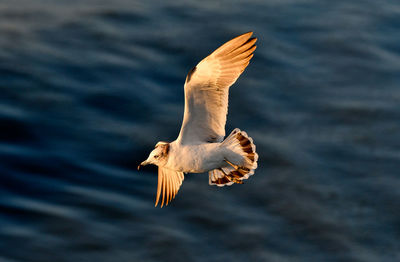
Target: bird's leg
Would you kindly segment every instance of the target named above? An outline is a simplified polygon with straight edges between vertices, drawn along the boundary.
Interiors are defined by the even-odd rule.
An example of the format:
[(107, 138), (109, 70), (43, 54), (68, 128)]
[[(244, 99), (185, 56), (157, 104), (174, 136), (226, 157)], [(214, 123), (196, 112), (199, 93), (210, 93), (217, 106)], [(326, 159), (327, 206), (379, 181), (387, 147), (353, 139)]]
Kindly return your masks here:
[(234, 168), (236, 170), (240, 169), (240, 167), (239, 166), (232, 163), (226, 159), (224, 159), (224, 161)]
[(227, 179), (231, 182), (233, 182), (239, 184), (243, 184), (243, 181), (240, 180), (236, 178), (230, 176), (226, 176)]
[[(236, 177), (234, 176), (230, 173), (231, 174), (226, 174), (224, 173), (226, 178), (231, 182), (233, 182), (239, 184), (243, 184), (243, 181), (242, 181)], [(227, 163), (231, 164), (229, 165), (235, 165), (231, 163), (232, 162), (227, 161)]]

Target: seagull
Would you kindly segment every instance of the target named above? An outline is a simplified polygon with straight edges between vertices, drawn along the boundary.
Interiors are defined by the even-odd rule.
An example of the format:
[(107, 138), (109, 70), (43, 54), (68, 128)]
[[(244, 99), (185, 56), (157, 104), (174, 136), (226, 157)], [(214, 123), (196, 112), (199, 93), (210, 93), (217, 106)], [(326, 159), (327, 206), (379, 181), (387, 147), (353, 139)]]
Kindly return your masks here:
[(252, 139), (247, 133), (236, 128), (225, 138), (225, 127), (228, 109), (229, 87), (233, 85), (248, 65), (256, 48), (257, 38), (251, 38), (253, 32), (247, 32), (225, 43), (197, 64), (188, 74), (184, 85), (185, 103), (183, 121), (178, 138), (172, 142), (158, 142), (145, 161), (138, 166), (138, 171), (143, 166), (150, 164), (158, 166), (158, 182), (155, 206), (157, 206), (162, 194), (161, 208), (171, 202), (175, 197), (184, 179), (184, 173), (200, 173), (209, 172), (209, 185), (215, 185), (220, 187), (235, 184), (241, 184), (252, 175), (257, 167), (258, 155)]

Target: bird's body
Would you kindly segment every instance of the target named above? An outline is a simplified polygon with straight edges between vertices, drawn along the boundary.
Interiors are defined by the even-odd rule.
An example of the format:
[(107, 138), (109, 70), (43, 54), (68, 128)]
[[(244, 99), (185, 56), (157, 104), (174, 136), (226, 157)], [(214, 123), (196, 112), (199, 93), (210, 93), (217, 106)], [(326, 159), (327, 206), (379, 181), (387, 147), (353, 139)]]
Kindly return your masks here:
[(168, 160), (164, 167), (173, 170), (186, 173), (202, 173), (219, 167), (224, 164), (224, 148), (220, 146), (222, 143), (208, 143), (193, 145), (181, 145), (178, 141), (170, 142), (170, 148)]
[(185, 106), (183, 122), (178, 138), (172, 142), (158, 142), (146, 161), (142, 162), (140, 166), (153, 163), (159, 167), (156, 206), (158, 203), (162, 192), (161, 208), (164, 203), (168, 204), (176, 195), (184, 179), (184, 173), (198, 173), (209, 172), (209, 184), (220, 186), (231, 185), (235, 183), (241, 184), (252, 175), (257, 167), (258, 155), (253, 141), (245, 132), (235, 128), (230, 135), (224, 139), (225, 135), (225, 128), (228, 106), (229, 87), (233, 84), (248, 65), (255, 49), (256, 38), (251, 38), (252, 31), (230, 40), (204, 59), (187, 74), (184, 88), (185, 94)]

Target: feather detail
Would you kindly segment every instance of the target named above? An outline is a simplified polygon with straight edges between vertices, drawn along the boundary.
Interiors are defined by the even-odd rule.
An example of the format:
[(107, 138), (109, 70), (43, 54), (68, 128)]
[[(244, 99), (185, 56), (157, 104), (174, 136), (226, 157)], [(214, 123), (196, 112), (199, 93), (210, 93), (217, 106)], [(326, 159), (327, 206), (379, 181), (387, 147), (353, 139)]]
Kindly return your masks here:
[(184, 179), (183, 172), (180, 172), (161, 167), (158, 167), (158, 184), (157, 189), (155, 206), (158, 205), (161, 194), (162, 194), (161, 207), (170, 203), (175, 197)]
[[(251, 38), (253, 32), (248, 32), (233, 39), (224, 44), (200, 62), (188, 73), (185, 84), (185, 108), (182, 126), (177, 140), (182, 144), (209, 142), (221, 142), (225, 134), (225, 126), (228, 107), (228, 99), (230, 86), (235, 83), (238, 78), (248, 65), (256, 48), (257, 38)], [(211, 141), (209, 137), (215, 137)]]
[(232, 132), (221, 144), (221, 147), (223, 147), (234, 153), (233, 159), (225, 159), (227, 166), (217, 169), (215, 169), (209, 172), (209, 184), (212, 185), (223, 186), (227, 185), (229, 186), (235, 183), (242, 184), (243, 180), (247, 179), (254, 174), (255, 170), (257, 167), (258, 155), (256, 152), (256, 147), (253, 142), (252, 138), (248, 136), (246, 132), (239, 130), (241, 129), (236, 128)]

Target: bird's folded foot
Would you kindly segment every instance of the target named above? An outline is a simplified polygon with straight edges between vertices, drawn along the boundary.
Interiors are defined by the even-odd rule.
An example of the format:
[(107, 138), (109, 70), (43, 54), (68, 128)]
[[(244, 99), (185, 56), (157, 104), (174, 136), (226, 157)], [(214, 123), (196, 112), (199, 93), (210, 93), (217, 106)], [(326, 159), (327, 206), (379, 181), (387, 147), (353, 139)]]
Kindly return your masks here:
[(224, 160), (224, 161), (234, 168), (236, 170), (240, 172), (241, 171), (248, 172), (249, 170), (248, 168), (241, 166), (236, 165), (229, 161), (225, 159)]
[(243, 181), (235, 177), (229, 176), (231, 175), (226, 175), (225, 177), (230, 181), (235, 183), (238, 184), (243, 184)]
[(239, 166), (232, 163), (226, 159), (224, 159), (224, 161), (234, 168), (236, 170), (240, 169), (240, 167)]

